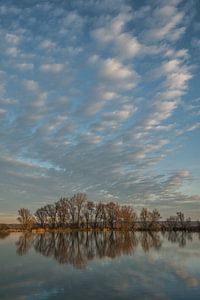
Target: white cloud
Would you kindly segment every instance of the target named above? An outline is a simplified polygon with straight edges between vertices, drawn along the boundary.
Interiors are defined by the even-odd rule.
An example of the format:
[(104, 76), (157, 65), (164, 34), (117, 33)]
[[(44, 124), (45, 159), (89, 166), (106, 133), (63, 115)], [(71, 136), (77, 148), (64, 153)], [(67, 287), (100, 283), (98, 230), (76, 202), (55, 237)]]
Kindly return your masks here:
[(6, 110), (1, 108), (0, 109), (0, 115), (4, 115), (6, 112)]
[(199, 128), (200, 128), (200, 122), (197, 123), (187, 128), (186, 131), (189, 132), (193, 131)]
[(153, 80), (163, 79), (160, 85), (161, 91), (157, 92), (156, 98), (153, 102), (151, 107), (151, 111), (146, 117), (143, 123), (145, 127), (145, 130), (150, 127), (159, 125), (165, 120), (172, 116), (173, 113), (178, 106), (181, 102), (181, 96), (185, 94), (188, 86), (188, 82), (192, 77), (190, 69), (186, 63), (180, 58), (174, 58), (163, 62), (160, 67), (156, 68), (150, 72), (149, 77)]
[(115, 80), (120, 80), (129, 79), (132, 75), (132, 71), (128, 67), (124, 67), (120, 62), (115, 59), (107, 59), (103, 64), (101, 72), (102, 75), (108, 79)]
[(200, 122), (198, 122), (190, 126), (184, 127), (183, 128), (176, 131), (177, 136), (178, 135), (181, 135), (187, 132), (191, 132), (200, 128)]
[(142, 147), (144, 148), (140, 150), (135, 153), (133, 153), (132, 157), (136, 159), (143, 159), (145, 158), (147, 154), (154, 152), (156, 152), (161, 149), (161, 148), (169, 143), (169, 140), (162, 140), (164, 139), (160, 140), (155, 144), (147, 144)]
[(63, 25), (67, 27), (73, 25), (71, 24), (75, 24), (75, 26), (82, 26), (83, 22), (83, 20), (81, 16), (75, 11), (70, 11), (72, 12), (69, 12), (66, 16), (63, 21)]
[(151, 42), (156, 42), (164, 39), (166, 40), (173, 41), (173, 42), (177, 40), (182, 36), (185, 31), (185, 27), (182, 24), (184, 20), (184, 12), (178, 12), (177, 8), (176, 3), (174, 4), (170, 4), (172, 5), (165, 4), (159, 7), (154, 10), (152, 18), (149, 21), (149, 27), (150, 28), (145, 31), (144, 30), (144, 35), (145, 39)]
[(166, 62), (166, 61), (159, 67), (150, 72), (150, 76), (155, 79), (162, 77), (165, 77), (165, 81), (164, 84), (167, 88), (171, 89), (166, 91), (166, 95), (171, 93), (172, 98), (173, 97), (177, 96), (182, 95), (182, 91), (184, 91), (187, 87), (187, 83), (192, 77), (192, 75), (188, 66), (181, 60), (177, 58), (175, 59), (171, 59)]
[(141, 46), (136, 37), (133, 37), (130, 33), (124, 32), (123, 32), (125, 24), (130, 20), (130, 16), (125, 14), (121, 14), (112, 20), (109, 25), (97, 29), (92, 32), (92, 35), (99, 44), (103, 46), (110, 45), (113, 49), (113, 51), (117, 53), (121, 58), (123, 58), (127, 59), (132, 58), (139, 54), (140, 50), (141, 50)]
[(32, 106), (35, 107), (40, 108), (44, 106), (45, 104), (45, 100), (47, 99), (48, 93), (46, 92), (40, 92), (37, 96), (37, 98), (32, 102)]
[(27, 71), (35, 69), (34, 68), (34, 64), (30, 63), (18, 63), (20, 64), (16, 64), (16, 68), (17, 68), (22, 71)]
[(184, 180), (189, 180), (191, 177), (190, 172), (187, 170), (182, 170), (180, 171), (174, 175), (173, 175), (165, 182), (164, 187), (164, 191), (176, 190), (176, 189), (180, 188)]
[(99, 98), (103, 98), (102, 99), (107, 101), (108, 99), (108, 101), (114, 99), (116, 99), (118, 97), (117, 93), (116, 93), (112, 91), (104, 90), (105, 91), (101, 91), (99, 96), (101, 97)]
[(58, 64), (54, 63), (52, 64), (43, 64), (40, 66), (40, 70), (43, 72), (52, 73), (60, 73), (62, 70), (63, 72), (63, 70), (65, 66), (64, 64)]
[(5, 37), (7, 43), (12, 45), (16, 45), (19, 44), (19, 43), (21, 39), (21, 37), (19, 37), (19, 36), (15, 34), (7, 33)]
[(185, 90), (187, 87), (187, 82), (192, 78), (192, 74), (187, 71), (182, 70), (182, 72), (173, 73), (168, 76), (165, 84), (167, 85), (165, 86), (173, 90), (175, 89), (179, 90)]
[(95, 133), (88, 132), (83, 134), (80, 137), (81, 144), (82, 143), (87, 144), (96, 145), (102, 142), (103, 138), (99, 135), (93, 134)]
[(8, 47), (6, 51), (6, 54), (9, 56), (13, 57), (17, 57), (19, 53), (19, 49), (15, 47)]
[(39, 90), (39, 85), (36, 81), (32, 80), (25, 80), (24, 79), (23, 84), (26, 90), (31, 92), (35, 92)]
[(106, 120), (115, 120), (115, 119), (119, 121), (123, 121), (131, 117), (137, 110), (137, 108), (132, 105), (128, 104), (124, 105), (123, 105), (120, 110), (114, 111), (107, 113), (105, 113), (104, 118)]
[(178, 102), (176, 101), (156, 101), (154, 105), (154, 110), (144, 121), (145, 126), (154, 126), (158, 125), (163, 121), (171, 116), (173, 112), (176, 108), (178, 104)]
[(0, 82), (0, 95), (3, 95), (5, 91), (5, 83), (4, 82)]
[(50, 40), (46, 39), (42, 41), (39, 45), (40, 48), (47, 50), (51, 50), (55, 48), (56, 46), (56, 44)]
[(134, 88), (137, 85), (139, 77), (138, 75), (133, 69), (126, 65), (123, 65), (121, 62), (114, 58), (110, 58), (103, 61), (101, 62), (99, 68), (100, 68), (99, 73), (99, 75), (102, 79), (111, 81), (117, 85), (117, 87), (121, 88), (125, 90), (129, 90)]

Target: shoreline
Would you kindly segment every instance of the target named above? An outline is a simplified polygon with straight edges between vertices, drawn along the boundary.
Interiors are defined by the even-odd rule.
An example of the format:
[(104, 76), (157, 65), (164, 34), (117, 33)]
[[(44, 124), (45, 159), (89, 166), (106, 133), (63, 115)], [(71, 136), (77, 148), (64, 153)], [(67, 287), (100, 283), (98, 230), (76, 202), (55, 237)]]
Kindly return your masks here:
[(102, 232), (106, 233), (107, 232), (119, 232), (123, 233), (130, 232), (150, 232), (148, 233), (154, 232), (158, 233), (167, 232), (183, 232), (200, 233), (200, 228), (196, 228), (186, 229), (179, 228), (171, 230), (172, 229), (160, 229), (156, 230), (146, 229), (142, 229), (140, 228), (132, 230), (130, 229), (105, 229), (107, 228), (101, 229), (78, 229), (73, 228), (59, 229), (60, 228), (54, 229), (47, 229), (41, 228), (28, 230), (22, 229), (16, 229), (18, 228), (13, 229), (9, 228), (10, 229), (0, 229), (0, 233), (18, 233), (16, 232), (23, 233), (41, 234), (52, 233), (63, 233), (82, 232), (94, 232), (98, 233)]

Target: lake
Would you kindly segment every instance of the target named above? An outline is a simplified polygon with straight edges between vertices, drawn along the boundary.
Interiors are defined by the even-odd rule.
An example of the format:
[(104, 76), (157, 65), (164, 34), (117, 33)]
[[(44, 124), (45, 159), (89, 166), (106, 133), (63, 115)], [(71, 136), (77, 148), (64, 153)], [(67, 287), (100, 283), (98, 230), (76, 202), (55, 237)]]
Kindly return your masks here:
[(88, 232), (75, 232), (66, 234), (60, 233), (32, 234), (12, 233), (8, 235), (0, 234), (0, 299), (24, 300), (47, 299), (95, 299), (100, 300), (113, 299), (160, 299), (164, 300), (185, 299), (200, 299), (200, 235), (196, 233), (173, 232), (159, 233), (134, 233), (106, 232), (102, 233)]

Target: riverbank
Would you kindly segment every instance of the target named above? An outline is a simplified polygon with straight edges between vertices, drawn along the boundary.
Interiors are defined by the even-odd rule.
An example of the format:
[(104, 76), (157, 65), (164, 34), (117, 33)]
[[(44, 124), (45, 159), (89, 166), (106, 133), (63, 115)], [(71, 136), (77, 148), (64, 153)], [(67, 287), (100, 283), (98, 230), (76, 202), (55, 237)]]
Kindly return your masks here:
[(50, 233), (54, 232), (58, 233), (59, 232), (63, 233), (78, 232), (101, 232), (120, 231), (118, 232), (135, 231), (141, 232), (144, 231), (154, 231), (158, 232), (169, 231), (181, 231), (196, 232), (200, 232), (200, 229), (199, 222), (195, 221), (191, 221), (190, 226), (187, 227), (183, 224), (181, 227), (180, 225), (174, 226), (176, 225), (170, 226), (168, 222), (162, 221), (157, 224), (157, 226), (152, 228), (147, 226), (143, 227), (141, 223), (138, 222), (131, 227), (127, 227), (111, 228), (107, 227), (101, 228), (91, 228), (93, 227), (88, 228), (82, 227), (78, 228), (73, 226), (69, 227), (62, 227), (52, 228), (48, 226), (44, 228), (40, 227), (36, 225), (32, 228), (27, 230), (28, 229), (23, 229), (21, 225), (19, 224), (0, 224), (0, 233), (7, 232), (11, 233), (14, 232), (24, 232), (28, 231), (34, 233), (42, 234), (50, 232)]

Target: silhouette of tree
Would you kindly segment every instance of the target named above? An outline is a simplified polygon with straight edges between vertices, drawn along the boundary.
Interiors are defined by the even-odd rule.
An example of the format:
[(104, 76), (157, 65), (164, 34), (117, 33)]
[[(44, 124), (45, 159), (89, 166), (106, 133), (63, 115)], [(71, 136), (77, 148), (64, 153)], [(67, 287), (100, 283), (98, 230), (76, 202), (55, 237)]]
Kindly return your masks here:
[(135, 228), (137, 219), (137, 215), (134, 211), (132, 207), (124, 205), (119, 208), (119, 216), (120, 228), (123, 230), (133, 230)]
[(106, 203), (89, 201), (85, 193), (76, 193), (70, 198), (62, 197), (56, 202), (52, 204), (48, 204), (36, 210), (36, 211), (33, 217), (29, 210), (24, 208), (20, 209), (18, 220), (21, 224), (24, 230), (31, 229), (34, 224), (37, 227), (61, 230), (65, 228), (77, 229), (112, 230), (133, 231), (137, 230), (146, 231), (156, 231), (160, 230), (163, 231), (167, 230), (172, 231), (180, 230), (189, 231), (200, 230), (200, 223), (196, 222), (192, 222), (190, 218), (186, 218), (183, 212), (177, 212), (175, 216), (171, 216), (165, 221), (160, 222), (162, 218), (157, 208), (152, 211), (146, 208), (142, 208), (138, 216), (131, 205), (120, 205), (119, 203), (111, 202)]
[(57, 226), (60, 227), (65, 227), (68, 223), (70, 214), (69, 213), (69, 202), (68, 198), (59, 198), (61, 199), (57, 202), (55, 204), (57, 215)]
[(18, 210), (19, 217), (17, 219), (20, 223), (22, 227), (22, 229), (26, 230), (30, 230), (31, 229), (34, 222), (35, 221), (33, 216), (28, 209), (22, 208)]
[(93, 215), (95, 207), (93, 202), (91, 201), (87, 201), (85, 204), (83, 212), (84, 218), (85, 218), (86, 226), (87, 230), (89, 228), (89, 224), (91, 224), (93, 220)]
[(167, 229), (171, 231), (172, 230), (190, 230), (191, 228), (191, 218), (185, 218), (185, 217), (184, 213), (180, 212), (177, 212), (176, 216), (170, 216), (166, 221), (167, 225)]
[(110, 228), (111, 228), (112, 231), (114, 229), (118, 219), (119, 213), (119, 205), (115, 203), (111, 202), (105, 205), (106, 215), (107, 218), (106, 218)]
[(185, 217), (184, 213), (181, 212), (177, 212), (177, 216), (178, 226), (179, 226), (181, 230), (189, 230), (190, 228), (191, 223), (191, 219), (189, 218), (185, 218)]
[(156, 209), (151, 212), (146, 208), (142, 208), (141, 213), (140, 211), (140, 215), (141, 229), (143, 230), (156, 231), (160, 229), (160, 225), (159, 222), (161, 218), (161, 216), (159, 212)]
[(49, 204), (45, 206), (44, 209), (47, 215), (48, 221), (48, 225), (50, 225), (50, 227), (55, 228), (56, 223), (57, 215), (56, 205), (54, 204)]
[(100, 202), (95, 205), (94, 216), (94, 228), (103, 228), (101, 227), (105, 228), (107, 226), (106, 221), (106, 215), (105, 204), (104, 204)]
[(36, 220), (42, 228), (44, 228), (46, 223), (47, 223), (48, 217), (46, 209), (42, 207), (43, 208), (37, 209), (37, 210), (35, 214), (35, 216)]
[(73, 196), (73, 200), (77, 209), (76, 208), (77, 214), (77, 225), (78, 229), (80, 225), (80, 221), (82, 216), (82, 211), (85, 203), (87, 199), (86, 194), (80, 193), (78, 193)]

